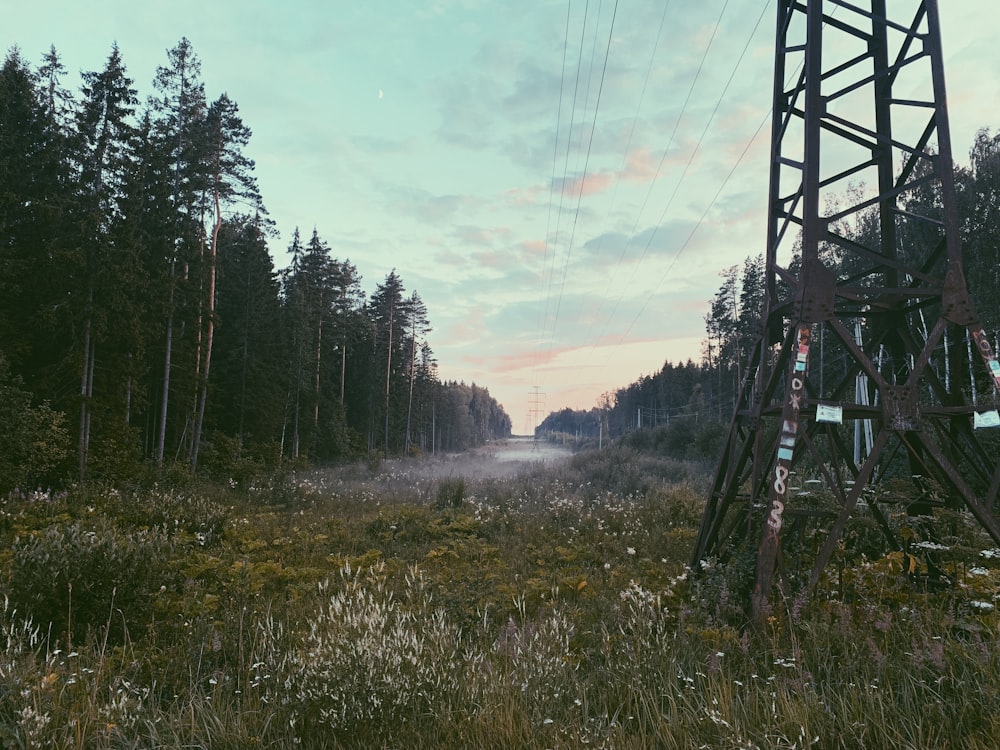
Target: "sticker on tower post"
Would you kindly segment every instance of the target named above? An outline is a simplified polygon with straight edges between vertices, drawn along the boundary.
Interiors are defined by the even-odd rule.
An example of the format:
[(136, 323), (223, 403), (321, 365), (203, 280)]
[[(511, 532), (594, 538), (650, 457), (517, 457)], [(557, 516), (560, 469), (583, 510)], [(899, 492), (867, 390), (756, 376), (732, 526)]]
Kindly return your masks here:
[(974, 429), (991, 428), (1000, 427), (1000, 413), (996, 409), (987, 411), (974, 413)]
[(842, 424), (843, 420), (843, 409), (841, 405), (823, 404), (818, 404), (816, 412), (816, 421), (824, 423)]

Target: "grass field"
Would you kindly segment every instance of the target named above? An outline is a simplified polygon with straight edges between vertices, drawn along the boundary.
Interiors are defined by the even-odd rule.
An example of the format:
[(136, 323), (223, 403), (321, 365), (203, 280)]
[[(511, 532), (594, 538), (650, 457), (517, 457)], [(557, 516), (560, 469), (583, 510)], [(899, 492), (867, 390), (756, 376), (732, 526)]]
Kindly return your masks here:
[(960, 513), (939, 521), (941, 563), (954, 583), (932, 589), (902, 570), (920, 563), (867, 552), (862, 533), (847, 540), (815, 598), (804, 606), (777, 606), (763, 627), (749, 629), (743, 612), (746, 569), (707, 562), (696, 577), (685, 569), (702, 509), (702, 468), (613, 447), (559, 461), (522, 463), (519, 473), (420, 461), (347, 467), (224, 487), (163, 487), (17, 495), (0, 502), (0, 581), (4, 595), (0, 620), (0, 747), (11, 748), (996, 748), (1000, 732), (1000, 657), (995, 599), (1000, 555)]

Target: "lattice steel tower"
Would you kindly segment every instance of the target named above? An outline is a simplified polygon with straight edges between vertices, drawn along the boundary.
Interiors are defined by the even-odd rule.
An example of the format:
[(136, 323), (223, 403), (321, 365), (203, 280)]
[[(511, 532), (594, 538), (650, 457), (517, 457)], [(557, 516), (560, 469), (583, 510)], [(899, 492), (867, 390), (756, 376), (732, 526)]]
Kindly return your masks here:
[[(936, 0), (893, 0), (890, 18), (885, 0), (778, 0), (765, 285), (761, 332), (755, 343), (693, 553), (692, 563), (756, 543), (756, 579), (751, 601), (755, 618), (768, 610), (773, 577), (799, 592), (812, 590), (850, 523), (863, 513), (875, 521), (890, 549), (904, 548), (891, 522), (890, 497), (866, 490), (889, 478), (906, 479), (922, 513), (938, 505), (968, 509), (999, 544), (1000, 528), (993, 514), (1000, 483), (994, 437), (977, 428), (998, 421), (995, 403), (1000, 367), (970, 301), (964, 279)], [(812, 486), (823, 486), (826, 492), (805, 494)]]

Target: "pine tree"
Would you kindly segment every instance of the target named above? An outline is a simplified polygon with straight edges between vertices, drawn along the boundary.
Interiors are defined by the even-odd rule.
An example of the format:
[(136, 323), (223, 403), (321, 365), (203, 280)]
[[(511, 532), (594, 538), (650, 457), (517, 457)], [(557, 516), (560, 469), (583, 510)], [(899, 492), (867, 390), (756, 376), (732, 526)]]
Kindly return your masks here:
[(394, 395), (398, 395), (398, 385), (404, 381), (403, 368), (406, 358), (404, 343), (406, 318), (404, 289), (400, 278), (393, 269), (372, 295), (368, 308), (375, 332), (375, 361), (379, 367), (379, 379), (381, 383), (381, 399), (373, 399), (373, 405), (379, 403), (383, 427), (382, 442), (385, 455), (390, 455), (391, 439)]
[[(165, 453), (175, 347), (175, 325), (178, 320), (179, 285), (185, 278), (205, 238), (198, 203), (205, 191), (205, 181), (198, 149), (201, 144), (198, 138), (206, 108), (204, 86), (200, 80), (200, 62), (187, 39), (183, 38), (174, 48), (168, 51), (168, 65), (158, 68), (154, 84), (161, 97), (152, 101), (157, 138), (171, 157), (171, 181), (170, 204), (173, 213), (172, 246), (167, 263), (169, 267), (164, 342), (164, 356), (160, 410), (154, 457), (157, 465), (162, 465)], [(196, 351), (193, 360), (199, 362)]]
[(992, 134), (989, 130), (983, 129), (977, 132), (970, 154), (970, 170), (959, 176), (958, 185), (963, 188), (959, 196), (964, 209), (963, 244), (966, 273), (970, 292), (976, 300), (977, 311), (982, 317), (984, 329), (992, 333), (995, 349), (1000, 341), (1000, 295), (996, 294), (1000, 286), (1000, 133)]
[(118, 357), (117, 370), (124, 379), (124, 425), (126, 429), (142, 426), (142, 454), (148, 458), (155, 458), (159, 425), (159, 405), (162, 386), (160, 376), (163, 359), (163, 325), (168, 316), (170, 291), (174, 281), (164, 260), (170, 258), (175, 250), (174, 233), (176, 222), (171, 203), (174, 160), (155, 131), (151, 111), (143, 113), (135, 132), (133, 169), (128, 174), (122, 190), (122, 219), (114, 229), (115, 262), (121, 282), (114, 288), (116, 295), (113, 309), (128, 310), (131, 314), (118, 320), (115, 329)]
[(66, 74), (66, 68), (55, 47), (51, 46), (49, 51), (43, 55), (42, 64), (38, 70), (38, 76), (39, 98), (46, 116), (60, 131), (67, 132), (71, 129), (73, 117), (73, 101), (70, 92), (62, 86), (61, 79)]
[(709, 335), (708, 344), (708, 366), (716, 370), (715, 397), (718, 408), (718, 418), (723, 418), (724, 402), (733, 403), (733, 374), (738, 379), (740, 365), (739, 360), (740, 345), (739, 334), (739, 310), (738, 305), (739, 295), (737, 279), (738, 266), (731, 266), (720, 272), (723, 282), (711, 303), (710, 312), (706, 318), (706, 327)]
[(191, 452), (191, 470), (196, 472), (206, 407), (215, 328), (216, 274), (219, 244), (218, 240), (223, 220), (223, 205), (239, 200), (262, 212), (261, 200), (252, 173), (254, 164), (242, 151), (249, 142), (251, 131), (239, 118), (237, 105), (224, 94), (212, 104), (202, 125), (201, 140), (204, 145), (208, 183), (206, 191), (211, 201), (212, 213), (214, 217), (206, 269), (207, 281), (203, 299), (206, 307), (203, 354), (203, 359), (199, 368), (200, 380), (198, 386), (197, 409), (194, 421)]
[(47, 107), (36, 76), (15, 47), (6, 57), (0, 71), (0, 340), (10, 362), (13, 374), (32, 384), (33, 389), (51, 394), (67, 384), (62, 381), (62, 347), (59, 318), (62, 296), (58, 281), (63, 275), (62, 254), (76, 242), (69, 213), (73, 197), (66, 136)]
[(299, 230), (296, 226), (288, 251), (292, 261), (283, 276), (283, 296), (285, 315), (285, 324), (291, 346), (289, 361), (288, 392), (285, 401), (286, 405), (281, 440), (281, 450), (284, 455), (285, 440), (289, 425), (291, 429), (289, 454), (292, 459), (299, 458), (301, 404), (308, 333), (310, 329), (308, 310), (308, 286), (303, 266), (305, 250), (302, 244)]
[[(117, 278), (122, 266), (118, 263), (113, 245), (114, 229), (122, 220), (123, 189), (133, 165), (134, 128), (131, 121), (137, 101), (136, 92), (125, 72), (118, 48), (114, 46), (104, 69), (99, 72), (84, 72), (83, 79), (82, 100), (75, 119), (74, 148), (80, 187), (78, 210), (82, 251), (80, 261), (78, 298), (80, 339), (79, 346), (80, 398), (77, 448), (79, 481), (85, 480), (91, 437), (94, 391), (94, 377), (98, 347), (110, 344), (111, 331), (133, 312), (110, 304), (121, 299), (116, 289), (128, 279)], [(107, 367), (106, 372), (115, 372), (114, 368)], [(124, 403), (118, 409), (124, 412)]]
[(404, 452), (408, 454), (411, 449), (411, 429), (414, 406), (414, 399), (415, 387), (418, 381), (418, 348), (422, 350), (426, 344), (425, 337), (431, 331), (426, 307), (418, 293), (414, 291), (405, 306), (406, 321), (405, 322), (408, 340), (406, 346), (409, 351), (409, 359), (407, 365), (408, 390), (406, 423), (404, 445)]
[(218, 324), (214, 346), (212, 427), (222, 433), (235, 437), (239, 450), (245, 445), (260, 447), (272, 442), (276, 443), (282, 427), (287, 355), (281, 312), (280, 286), (267, 245), (269, 226), (260, 215), (249, 216), (237, 215), (224, 221), (219, 232), (218, 297)]

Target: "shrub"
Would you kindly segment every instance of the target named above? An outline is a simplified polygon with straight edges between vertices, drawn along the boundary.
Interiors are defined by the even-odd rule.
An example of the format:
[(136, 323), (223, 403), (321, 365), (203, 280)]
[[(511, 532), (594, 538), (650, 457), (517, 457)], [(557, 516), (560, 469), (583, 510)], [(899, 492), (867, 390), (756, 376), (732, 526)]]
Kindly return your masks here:
[(35, 662), (43, 640), (39, 628), (28, 618), (21, 617), (5, 596), (0, 613), (0, 642), (6, 645), (0, 656), (0, 746), (9, 747), (13, 733), (4, 729), (20, 724), (23, 718), (15, 709), (16, 700), (35, 680)]
[(179, 530), (195, 536), (202, 546), (218, 540), (221, 536), (229, 520), (230, 509), (204, 495), (155, 488), (147, 497), (128, 499), (124, 502), (134, 505), (136, 526), (154, 528), (159, 527), (169, 534)]
[(461, 506), (464, 499), (466, 491), (464, 478), (460, 477), (450, 477), (441, 480), (438, 485), (435, 506), (440, 509), (447, 508), (457, 508)]
[(41, 628), (49, 630), (55, 639), (65, 636), (68, 644), (78, 642), (91, 630), (107, 628), (106, 635), (109, 643), (123, 643), (129, 631), (142, 625), (153, 593), (166, 583), (170, 544), (164, 534), (158, 530), (122, 532), (100, 517), (86, 527), (80, 522), (55, 524), (31, 536), (18, 538), (14, 544), (11, 566), (10, 598), (15, 607), (29, 615)]
[(69, 466), (70, 442), (63, 413), (51, 409), (47, 403), (32, 406), (32, 394), (21, 389), (21, 380), (10, 375), (4, 357), (0, 354), (0, 461), (0, 495), (16, 488), (27, 490), (59, 482), (65, 478)]
[[(361, 573), (346, 565), (340, 572), (341, 589), (329, 595), (324, 605), (311, 619), (301, 645), (286, 658), (284, 686), (273, 700), (292, 701), (293, 722), (300, 722), (307, 731), (321, 725), (337, 733), (377, 732), (379, 727), (397, 726), (427, 713), (447, 687), (454, 684), (461, 665), (461, 634), (441, 610), (433, 610), (419, 574), (412, 570), (406, 581), (405, 601), (399, 601), (381, 580), (385, 568), (375, 567)], [(321, 583), (321, 592), (325, 595), (336, 582)]]

